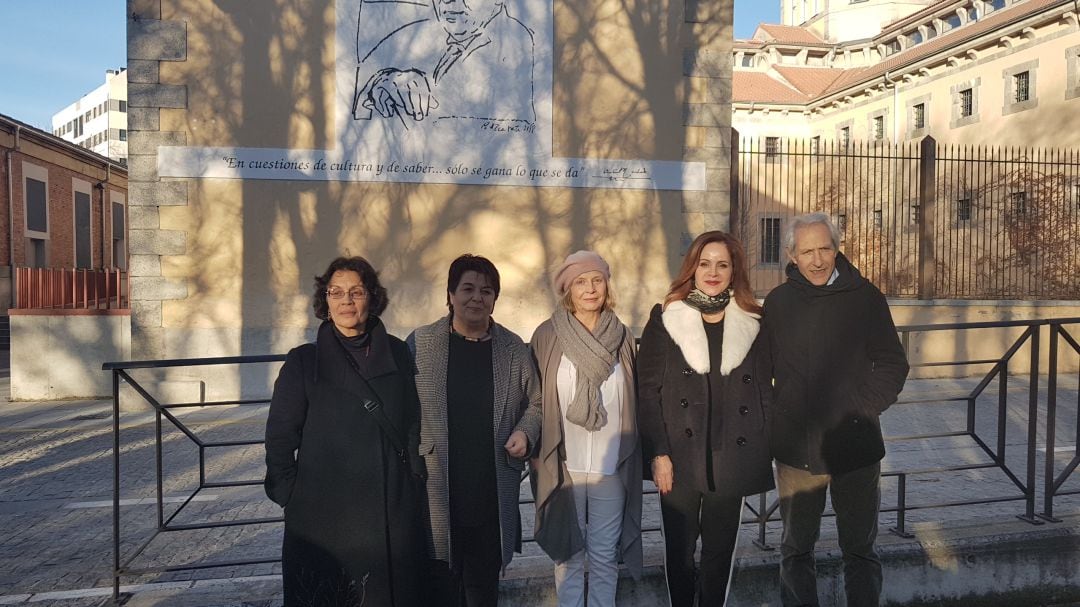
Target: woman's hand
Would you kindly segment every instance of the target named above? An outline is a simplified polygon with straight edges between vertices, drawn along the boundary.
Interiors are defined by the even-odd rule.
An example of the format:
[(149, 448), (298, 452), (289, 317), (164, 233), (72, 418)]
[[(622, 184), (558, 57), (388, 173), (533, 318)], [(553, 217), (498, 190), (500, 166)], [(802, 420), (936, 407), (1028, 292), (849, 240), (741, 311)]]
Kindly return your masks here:
[(671, 492), (673, 485), (673, 466), (670, 457), (666, 455), (662, 455), (655, 457), (652, 461), (652, 478), (661, 495), (665, 495)]
[(521, 458), (526, 455), (528, 446), (528, 439), (526, 434), (522, 430), (517, 430), (512, 433), (509, 438), (504, 447), (508, 454), (512, 457)]

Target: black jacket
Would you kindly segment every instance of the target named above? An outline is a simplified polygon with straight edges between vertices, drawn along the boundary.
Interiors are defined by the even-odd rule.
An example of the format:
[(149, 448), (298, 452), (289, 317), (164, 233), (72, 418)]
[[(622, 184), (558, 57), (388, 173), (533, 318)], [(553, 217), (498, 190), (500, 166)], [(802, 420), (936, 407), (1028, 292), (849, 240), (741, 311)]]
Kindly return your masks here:
[[(715, 491), (719, 494), (745, 496), (766, 491), (773, 486), (771, 463), (766, 435), (769, 388), (766, 332), (756, 318), (736, 307), (733, 301), (724, 320), (723, 361), (711, 361), (700, 313), (680, 302), (673, 302), (662, 314), (660, 304), (654, 307), (642, 335), (638, 357), (638, 424), (646, 459), (645, 474), (651, 474), (650, 462), (656, 455), (668, 455), (673, 462), (675, 484), (688, 483), (698, 491), (709, 492), (707, 461), (711, 456)], [(724, 375), (723, 387), (713, 398), (714, 428), (720, 426), (719, 436), (713, 436), (712, 453), (707, 453), (709, 390), (707, 370), (718, 364)]]
[(775, 460), (817, 474), (839, 474), (872, 464), (883, 458), (885, 452), (878, 416), (895, 402), (904, 384), (909, 368), (884, 295), (852, 266), (840, 252), (836, 258), (837, 280), (831, 285), (817, 287), (807, 281), (792, 262), (787, 268), (788, 280), (770, 292), (765, 301), (765, 321), (770, 328), (774, 386), (771, 437)]
[[(361, 604), (403, 607), (419, 606), (419, 572), (425, 560), (422, 525), (422, 486), (375, 419), (361, 404), (372, 396), (329, 321), (320, 326), (316, 344), (305, 344), (290, 351), (276, 381), (266, 425), (266, 494), (285, 509), (285, 529), (282, 552), (285, 605), (318, 605), (349, 607)], [(404, 342), (387, 334), (381, 322), (372, 316), (366, 379), (409, 454), (416, 454), (419, 432), (419, 403), (415, 389), (411, 357)]]

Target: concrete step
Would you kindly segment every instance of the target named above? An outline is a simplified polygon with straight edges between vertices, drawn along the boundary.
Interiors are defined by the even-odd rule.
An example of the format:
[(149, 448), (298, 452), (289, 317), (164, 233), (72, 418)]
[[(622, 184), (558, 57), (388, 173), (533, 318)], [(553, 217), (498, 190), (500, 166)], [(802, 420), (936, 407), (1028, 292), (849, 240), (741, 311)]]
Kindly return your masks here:
[[(1080, 577), (1076, 566), (1080, 561), (1080, 509), (1055, 522), (1036, 526), (1020, 520), (976, 519), (946, 528), (936, 523), (911, 525), (914, 538), (901, 538), (887, 533), (880, 538), (879, 551), (884, 570), (883, 607), (1068, 607), (1080, 604)], [(135, 589), (125, 605), (135, 607), (167, 604), (176, 607), (281, 607), (280, 577), (264, 575), (261, 579), (211, 580), (175, 585), (151, 585)], [(741, 545), (727, 607), (779, 607), (779, 553)], [(552, 607), (557, 604), (551, 563), (540, 558), (528, 557), (515, 560), (500, 586), (500, 604), (512, 607)], [(620, 607), (655, 607), (668, 605), (662, 566), (648, 564), (641, 579), (636, 581), (622, 572), (616, 603)], [(843, 563), (834, 538), (824, 537), (816, 553), (821, 607), (846, 606), (842, 577)], [(657, 558), (655, 547), (646, 554), (648, 562)]]

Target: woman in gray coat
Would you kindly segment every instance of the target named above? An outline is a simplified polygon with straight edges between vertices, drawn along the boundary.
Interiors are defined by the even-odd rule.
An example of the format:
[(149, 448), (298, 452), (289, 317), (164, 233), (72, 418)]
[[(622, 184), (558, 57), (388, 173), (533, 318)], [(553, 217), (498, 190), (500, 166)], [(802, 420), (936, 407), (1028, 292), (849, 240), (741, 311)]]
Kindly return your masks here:
[(406, 340), (415, 359), (416, 385), (421, 405), (421, 431), (419, 449), (427, 468), (429, 580), (431, 591), (427, 606), (494, 606), (497, 602), (499, 574), (521, 548), (519, 488), (527, 453), (540, 433), (540, 391), (532, 358), (521, 338), (490, 319), (499, 291), (499, 272), (488, 259), (465, 254), (451, 264), (446, 292), (451, 315), (418, 329)]
[(568, 256), (554, 275), (553, 284), (562, 305), (534, 333), (531, 344), (540, 369), (544, 418), (540, 446), (533, 463), (532, 479), (536, 505), (535, 539), (556, 564), (555, 575), (559, 607), (584, 607), (586, 598), (585, 569), (588, 561), (588, 605), (595, 607), (614, 606), (620, 556), (636, 578), (640, 573), (642, 561), (641, 533), (642, 467), (636, 419), (635, 350), (632, 334), (613, 313), (614, 300), (609, 288), (610, 266), (594, 251), (579, 251)]

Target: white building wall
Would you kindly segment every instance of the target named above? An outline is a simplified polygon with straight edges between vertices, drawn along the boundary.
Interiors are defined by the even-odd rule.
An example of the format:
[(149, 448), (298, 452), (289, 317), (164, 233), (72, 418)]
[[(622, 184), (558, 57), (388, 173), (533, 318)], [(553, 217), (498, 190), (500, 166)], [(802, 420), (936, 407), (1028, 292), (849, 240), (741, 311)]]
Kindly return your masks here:
[(75, 102), (53, 115), (52, 120), (53, 134), (115, 160), (127, 159), (127, 72), (123, 69), (106, 71), (104, 83)]

